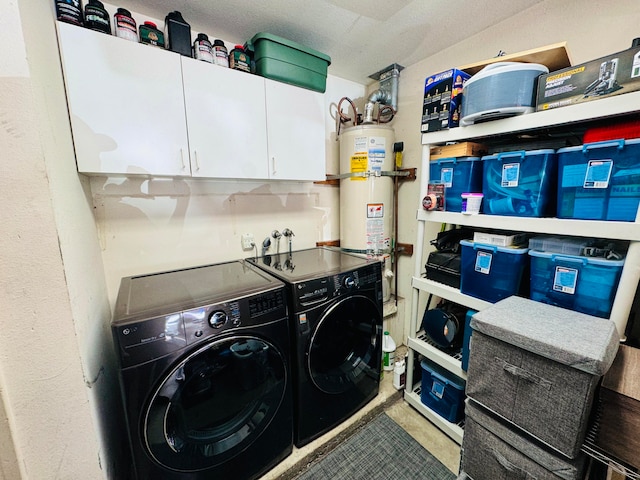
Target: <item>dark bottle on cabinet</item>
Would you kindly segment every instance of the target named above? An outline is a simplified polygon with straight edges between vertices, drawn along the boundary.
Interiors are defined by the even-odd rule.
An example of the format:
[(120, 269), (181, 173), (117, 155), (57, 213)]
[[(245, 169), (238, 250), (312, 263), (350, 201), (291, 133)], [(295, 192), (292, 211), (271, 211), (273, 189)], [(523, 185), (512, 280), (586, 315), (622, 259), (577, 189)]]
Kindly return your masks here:
[(111, 27), (109, 14), (104, 7), (103, 3), (98, 0), (89, 0), (84, 10), (84, 24), (87, 28), (109, 34), (111, 34)]
[(83, 25), (83, 13), (82, 2), (79, 0), (56, 0), (55, 4), (57, 20), (81, 26)]
[(190, 26), (183, 18), (179, 11), (169, 12), (165, 19), (165, 26), (167, 46), (168, 49), (188, 57), (192, 57), (192, 47)]
[(140, 43), (147, 44), (164, 48), (165, 46), (164, 39), (164, 35), (161, 31), (157, 29), (156, 24), (150, 21), (146, 21), (141, 25), (139, 27), (139, 33)]

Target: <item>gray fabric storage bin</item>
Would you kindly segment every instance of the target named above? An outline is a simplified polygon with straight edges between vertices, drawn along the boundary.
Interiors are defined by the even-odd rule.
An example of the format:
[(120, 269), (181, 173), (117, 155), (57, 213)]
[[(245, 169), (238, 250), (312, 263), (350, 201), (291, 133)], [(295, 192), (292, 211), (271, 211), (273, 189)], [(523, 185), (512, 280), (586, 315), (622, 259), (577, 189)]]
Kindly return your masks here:
[(574, 459), (568, 459), (533, 439), (524, 432), (505, 423), (500, 418), (471, 401), (467, 400), (465, 407), (466, 417), (462, 449), (461, 470), (472, 480), (522, 480), (526, 479), (547, 480), (582, 480), (587, 457), (581, 453)]
[(518, 297), (509, 297), (474, 315), (470, 321), (474, 331), (471, 342), (466, 395), (570, 458), (575, 458), (583, 442), (594, 396), (598, 381), (611, 365), (618, 348), (619, 338), (613, 323), (607, 320)]

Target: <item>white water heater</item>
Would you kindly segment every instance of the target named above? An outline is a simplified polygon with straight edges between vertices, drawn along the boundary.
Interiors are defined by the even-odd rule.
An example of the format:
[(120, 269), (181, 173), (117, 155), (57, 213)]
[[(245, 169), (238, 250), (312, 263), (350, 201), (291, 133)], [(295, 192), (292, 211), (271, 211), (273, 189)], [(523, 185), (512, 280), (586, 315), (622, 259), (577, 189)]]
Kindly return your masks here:
[(390, 297), (390, 280), (391, 275), (389, 259), (392, 247), (393, 221), (393, 177), (382, 174), (394, 171), (395, 156), (393, 150), (395, 139), (394, 131), (390, 126), (372, 124), (355, 126), (341, 131), (340, 139), (340, 247), (345, 251), (377, 258), (386, 263), (382, 274), (387, 280), (383, 285), (385, 301)]

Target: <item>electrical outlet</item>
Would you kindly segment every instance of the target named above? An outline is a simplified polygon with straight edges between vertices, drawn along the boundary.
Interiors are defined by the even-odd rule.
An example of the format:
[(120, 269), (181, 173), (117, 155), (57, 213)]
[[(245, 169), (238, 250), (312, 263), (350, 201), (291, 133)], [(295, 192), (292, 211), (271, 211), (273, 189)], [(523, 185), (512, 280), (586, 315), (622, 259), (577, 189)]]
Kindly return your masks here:
[(241, 241), (242, 249), (245, 250), (249, 250), (253, 248), (255, 243), (254, 242), (254, 238), (253, 234), (249, 233), (246, 233), (241, 235)]

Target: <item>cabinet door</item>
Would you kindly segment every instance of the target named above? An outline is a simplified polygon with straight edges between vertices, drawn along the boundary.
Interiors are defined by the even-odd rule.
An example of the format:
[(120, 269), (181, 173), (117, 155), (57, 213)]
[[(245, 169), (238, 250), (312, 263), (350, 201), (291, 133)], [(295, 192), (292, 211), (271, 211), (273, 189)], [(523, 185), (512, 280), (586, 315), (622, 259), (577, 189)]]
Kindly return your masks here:
[(286, 180), (326, 180), (324, 95), (317, 92), (266, 79), (266, 96), (270, 178)]
[(69, 24), (58, 22), (59, 41), (78, 168), (79, 172), (118, 174), (145, 174), (183, 176), (190, 175), (180, 56), (155, 47), (136, 43)]
[(261, 77), (183, 57), (183, 75), (189, 137), (192, 175), (203, 177), (268, 179), (266, 118), (265, 107), (264, 79)]

